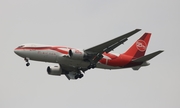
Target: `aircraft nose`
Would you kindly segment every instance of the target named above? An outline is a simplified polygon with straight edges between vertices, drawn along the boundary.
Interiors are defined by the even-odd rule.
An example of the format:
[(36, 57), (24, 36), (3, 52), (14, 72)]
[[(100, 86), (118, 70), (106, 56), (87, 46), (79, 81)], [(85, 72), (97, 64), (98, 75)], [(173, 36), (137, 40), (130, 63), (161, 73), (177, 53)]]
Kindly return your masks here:
[(15, 50), (14, 48), (14, 53), (17, 54), (18, 54), (18, 52), (17, 47)]
[(15, 50), (14, 48), (14, 53), (20, 56), (21, 55), (21, 51), (16, 48)]
[(24, 55), (24, 53), (23, 49), (24, 45), (22, 45), (14, 49), (14, 53), (21, 57), (25, 56)]

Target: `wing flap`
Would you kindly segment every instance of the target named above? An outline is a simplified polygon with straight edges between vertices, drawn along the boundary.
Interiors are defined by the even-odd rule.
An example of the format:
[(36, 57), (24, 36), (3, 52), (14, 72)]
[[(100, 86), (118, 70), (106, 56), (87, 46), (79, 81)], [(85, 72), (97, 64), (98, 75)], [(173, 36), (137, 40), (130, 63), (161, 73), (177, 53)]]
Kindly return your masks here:
[(121, 40), (122, 41), (117, 42), (114, 44), (110, 46), (109, 47), (104, 49), (104, 50), (102, 51), (107, 53), (119, 46), (119, 45), (124, 43), (124, 42), (128, 40), (129, 39), (125, 38)]
[(66, 76), (68, 80), (73, 79), (75, 79), (75, 77), (77, 73), (78, 72), (69, 72), (69, 74), (65, 74), (65, 76)]
[[(87, 68), (81, 68), (70, 65), (67, 65), (59, 64), (61, 67), (63, 71), (63, 73), (67, 78), (69, 80), (74, 79), (75, 80), (78, 78), (75, 78), (76, 75), (86, 73), (84, 72), (88, 70)], [(78, 77), (80, 78), (84, 77), (82, 76), (83, 77)], [(84, 73), (82, 73), (82, 72), (83, 72)]]
[(140, 66), (136, 66), (131, 68), (134, 70), (138, 70), (142, 67)]

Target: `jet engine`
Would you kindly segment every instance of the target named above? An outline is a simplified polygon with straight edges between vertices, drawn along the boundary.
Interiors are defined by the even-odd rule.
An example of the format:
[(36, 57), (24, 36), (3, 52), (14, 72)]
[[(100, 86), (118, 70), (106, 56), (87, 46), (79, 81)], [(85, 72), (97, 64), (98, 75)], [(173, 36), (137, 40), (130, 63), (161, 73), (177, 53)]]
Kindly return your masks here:
[(48, 74), (51, 75), (55, 75), (60, 76), (62, 74), (62, 70), (60, 66), (48, 66), (47, 69)]
[(73, 59), (78, 59), (82, 60), (88, 55), (83, 51), (82, 51), (74, 49), (70, 49), (69, 52), (69, 56)]

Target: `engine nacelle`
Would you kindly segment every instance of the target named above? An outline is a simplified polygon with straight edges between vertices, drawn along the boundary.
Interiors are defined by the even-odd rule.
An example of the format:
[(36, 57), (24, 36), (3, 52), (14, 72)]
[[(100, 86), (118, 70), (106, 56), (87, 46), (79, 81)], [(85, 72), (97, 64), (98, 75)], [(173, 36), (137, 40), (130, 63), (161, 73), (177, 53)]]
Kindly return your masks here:
[(80, 59), (81, 60), (85, 58), (86, 54), (84, 51), (82, 51), (74, 49), (70, 49), (69, 52), (69, 56), (73, 59)]
[(55, 75), (60, 76), (62, 74), (62, 70), (60, 66), (48, 66), (47, 69), (48, 74), (51, 75)]

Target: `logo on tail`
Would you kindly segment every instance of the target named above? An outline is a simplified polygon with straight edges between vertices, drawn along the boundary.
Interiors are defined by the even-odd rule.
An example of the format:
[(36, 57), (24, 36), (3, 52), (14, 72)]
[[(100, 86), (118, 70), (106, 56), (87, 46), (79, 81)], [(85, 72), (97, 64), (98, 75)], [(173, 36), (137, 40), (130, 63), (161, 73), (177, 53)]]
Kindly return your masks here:
[(136, 46), (139, 51), (144, 52), (146, 50), (147, 46), (146, 42), (143, 40), (139, 40), (136, 42)]

